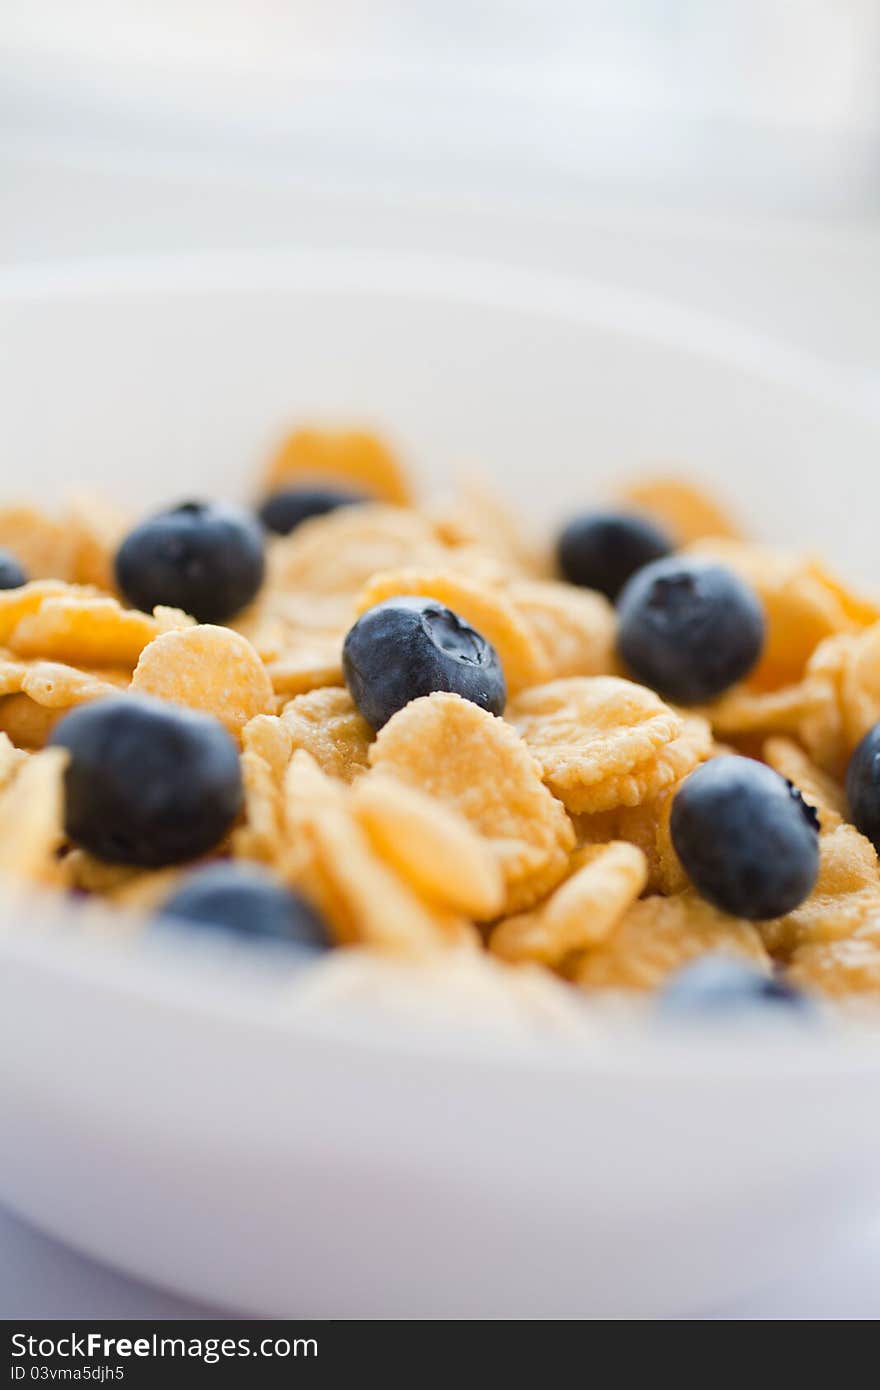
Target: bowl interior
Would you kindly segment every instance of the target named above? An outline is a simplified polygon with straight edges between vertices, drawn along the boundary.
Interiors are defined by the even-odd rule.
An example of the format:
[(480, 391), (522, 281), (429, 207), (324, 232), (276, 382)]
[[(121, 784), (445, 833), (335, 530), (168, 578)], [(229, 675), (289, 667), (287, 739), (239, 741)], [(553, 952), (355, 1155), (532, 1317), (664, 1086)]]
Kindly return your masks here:
[(712, 483), (757, 536), (820, 551), (861, 581), (873, 579), (875, 543), (873, 508), (857, 502), (872, 495), (880, 425), (830, 387), (817, 369), (724, 326), (596, 286), (472, 265), (305, 252), (13, 272), (0, 276), (0, 368), (4, 405), (0, 418), (0, 453), (6, 461), (5, 494), (52, 501), (63, 490), (98, 488), (140, 507), (199, 493), (243, 493), (253, 489), (260, 464), (282, 430), (297, 420), (359, 420), (389, 431), (421, 477), (434, 482), (471, 466), (496, 479), (534, 522), (550, 522), (622, 476), (660, 467), (681, 470)]
[[(0, 1094), (8, 1124), (0, 1175), (2, 1198), (83, 1248), (194, 1295), (265, 1315), (537, 1316), (666, 1311), (741, 1288), (795, 1260), (874, 1199), (879, 1141), (876, 1106), (864, 1104), (877, 1052), (812, 1044), (772, 1052), (756, 1037), (721, 1061), (707, 1049), (658, 1049), (655, 1037), (615, 1035), (591, 1053), (528, 1058), (455, 1036), (452, 1051), (340, 1033), (248, 999), (231, 973), (212, 994), (203, 970), (147, 969), (141, 955), (72, 937), (68, 912), (5, 899), (0, 910)], [(66, 490), (103, 489), (136, 509), (197, 494), (248, 494), (275, 436), (297, 419), (361, 420), (389, 430), (430, 486), (471, 465), (494, 477), (535, 524), (548, 523), (623, 474), (662, 466), (680, 468), (715, 485), (758, 536), (821, 551), (852, 575), (872, 580), (876, 547), (871, 497), (880, 425), (830, 388), (815, 369), (719, 326), (593, 286), (481, 267), (316, 253), (0, 272), (0, 444), (6, 496), (52, 503)], [(669, 1231), (675, 1229), (676, 1260), (666, 1259)]]

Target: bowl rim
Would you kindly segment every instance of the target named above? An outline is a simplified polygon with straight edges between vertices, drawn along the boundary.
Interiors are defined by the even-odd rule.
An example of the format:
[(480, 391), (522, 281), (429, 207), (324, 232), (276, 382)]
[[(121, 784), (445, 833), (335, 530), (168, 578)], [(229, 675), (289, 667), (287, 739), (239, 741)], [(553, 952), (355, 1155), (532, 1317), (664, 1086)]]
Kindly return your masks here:
[(0, 306), (103, 296), (133, 297), (157, 293), (234, 295), (253, 292), (344, 293), (444, 300), (588, 324), (612, 333), (699, 357), (818, 399), (824, 404), (852, 414), (869, 425), (880, 426), (880, 407), (847, 370), (725, 317), (684, 306), (671, 298), (567, 273), (445, 253), (385, 251), (291, 246), (256, 250), (193, 251), (67, 259), (0, 266)]
[[(650, 295), (546, 270), (514, 268), (483, 260), (422, 253), (359, 252), (348, 249), (287, 248), (264, 251), (196, 252), (43, 262), (0, 269), (0, 307), (103, 297), (130, 298), (159, 292), (182, 297), (197, 294), (232, 295), (255, 292), (335, 293), (413, 297), (564, 319), (718, 363), (738, 375), (746, 374), (818, 400), (880, 432), (880, 410), (831, 366), (733, 323)], [(298, 1016), (293, 1006), (283, 1014), (234, 1001), (225, 985), (233, 976), (218, 965), (217, 988), (206, 989), (176, 974), (185, 953), (174, 946), (153, 953), (148, 972), (137, 952), (121, 951), (110, 935), (90, 937), (87, 951), (68, 929), (74, 915), (66, 905), (17, 886), (0, 886), (0, 911), (23, 907), (45, 930), (12, 922), (0, 930), (0, 960), (81, 980), (85, 974), (94, 989), (150, 1005), (172, 1007), (275, 1035), (280, 1031), (305, 1045), (356, 1048), (382, 1059), (408, 1057), (471, 1065), (476, 1055), (490, 1067), (515, 1067), (522, 1073), (625, 1077), (635, 1081), (687, 1077), (753, 1078), (758, 1074), (769, 1083), (880, 1072), (880, 1049), (870, 1046), (879, 1021), (840, 1029), (780, 1030), (768, 1049), (766, 1029), (701, 1032), (699, 1048), (686, 1045), (694, 1037), (621, 1020), (594, 1049), (586, 1042), (567, 1053), (559, 1038), (530, 1041), (526, 1049), (506, 1038), (470, 1034), (466, 1041), (416, 1029), (387, 1028), (361, 1016), (329, 1032), (313, 1010)]]

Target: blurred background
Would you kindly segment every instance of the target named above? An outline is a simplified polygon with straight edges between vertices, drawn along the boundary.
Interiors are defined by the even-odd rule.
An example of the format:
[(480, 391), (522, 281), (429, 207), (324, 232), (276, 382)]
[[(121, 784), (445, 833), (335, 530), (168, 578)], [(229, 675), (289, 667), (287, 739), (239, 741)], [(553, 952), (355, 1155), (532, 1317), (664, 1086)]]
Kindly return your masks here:
[[(59, 259), (305, 245), (438, 253), (584, 276), (715, 316), (808, 354), (880, 406), (880, 0), (4, 0), (0, 8), (0, 269)], [(181, 1316), (199, 1311), (98, 1269), (0, 1214), (0, 1293), (7, 1316)], [(880, 1248), (877, 1239), (858, 1264), (810, 1273), (786, 1293), (718, 1316), (741, 1317), (871, 1315)]]
[(436, 251), (560, 269), (627, 286), (729, 318), (817, 355), (880, 392), (880, 319), (875, 310), (880, 253), (880, 0), (6, 0), (0, 11), (0, 261), (17, 262), (47, 258), (305, 243)]

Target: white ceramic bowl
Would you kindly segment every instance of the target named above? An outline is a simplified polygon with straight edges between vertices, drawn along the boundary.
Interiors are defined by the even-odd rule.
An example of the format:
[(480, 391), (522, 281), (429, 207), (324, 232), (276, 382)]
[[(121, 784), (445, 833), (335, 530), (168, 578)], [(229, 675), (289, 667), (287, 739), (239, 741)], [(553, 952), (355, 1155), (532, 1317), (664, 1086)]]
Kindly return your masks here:
[[(268, 980), (244, 959), (82, 934), (65, 908), (8, 897), (0, 937), (0, 1197), (61, 1237), (132, 1272), (227, 1307), (263, 1314), (340, 1316), (660, 1316), (689, 1311), (776, 1277), (860, 1222), (880, 1195), (880, 1052), (874, 1039), (824, 1030), (678, 1038), (622, 1018), (565, 1031), (456, 1018), (447, 1026), (424, 1026), (394, 1006), (308, 1001), (309, 989)], [(320, 416), (367, 419), (389, 427), (428, 478), (476, 459), (536, 516), (549, 520), (616, 471), (672, 460), (713, 481), (759, 534), (822, 549), (853, 575), (872, 578), (879, 423), (825, 382), (821, 372), (724, 327), (594, 287), (468, 265), (307, 253), (0, 274), (0, 450), (3, 495), (51, 497), (74, 481), (101, 486), (140, 506), (192, 493), (242, 491), (272, 439), (291, 419)]]

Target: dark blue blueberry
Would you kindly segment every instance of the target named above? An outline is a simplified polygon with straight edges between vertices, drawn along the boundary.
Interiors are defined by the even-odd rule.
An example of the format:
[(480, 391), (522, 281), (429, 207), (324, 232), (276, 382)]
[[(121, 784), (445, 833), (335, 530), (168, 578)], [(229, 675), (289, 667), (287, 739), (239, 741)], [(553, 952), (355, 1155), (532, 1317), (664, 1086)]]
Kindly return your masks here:
[(765, 765), (745, 757), (726, 755), (708, 761), (686, 777), (673, 801), (670, 824), (673, 845), (688, 876), (700, 894), (719, 909), (736, 916), (756, 920), (773, 918), (791, 912), (808, 896), (815, 883), (819, 867), (818, 818), (790, 782)]
[(673, 555), (642, 568), (627, 583), (618, 601), (618, 653), (635, 678), (684, 705), (712, 699), (749, 674), (761, 655), (765, 633), (764, 611), (755, 593), (730, 569), (705, 559)]
[(326, 488), (299, 488), (283, 488), (268, 496), (259, 507), (258, 515), (266, 529), (281, 535), (287, 535), (307, 519), (328, 513), (341, 507), (359, 504), (367, 500), (362, 494)]
[(163, 915), (244, 938), (293, 945), (300, 949), (315, 953), (329, 949), (332, 943), (322, 918), (304, 898), (286, 888), (256, 866), (222, 862), (192, 870), (163, 905)]
[(17, 588), (27, 583), (27, 575), (18, 561), (8, 550), (0, 548), (0, 590), (5, 590)]
[(880, 723), (874, 725), (862, 739), (852, 754), (846, 776), (846, 791), (851, 818), (858, 829), (880, 850)]
[(128, 534), (117, 552), (115, 566), (118, 585), (130, 604), (149, 613), (157, 604), (180, 608), (204, 623), (222, 623), (240, 611), (256, 596), (264, 579), (264, 532), (255, 518), (245, 509), (227, 504), (188, 502), (147, 519)]
[(63, 718), (53, 731), (50, 743), (69, 749), (70, 757), (65, 776), (65, 829), (71, 840), (105, 861), (157, 868), (195, 858), (213, 849), (231, 827), (242, 805), (242, 785), (237, 745), (215, 718), (143, 696), (122, 695), (80, 706)]
[(755, 966), (720, 953), (713, 953), (702, 957), (679, 970), (667, 981), (659, 997), (658, 1006), (663, 1016), (676, 1021), (716, 1019), (720, 1021), (765, 1009), (779, 1016), (809, 1018), (815, 1016), (815, 1006), (808, 996), (778, 976), (768, 975)]
[(432, 598), (403, 596), (387, 600), (366, 611), (348, 632), (343, 649), (343, 668), (348, 689), (364, 718), (377, 731), (409, 701), (438, 691), (453, 692), (496, 715), (502, 713), (506, 702), (505, 680), (496, 650), (482, 635), (451, 610)]
[(671, 541), (654, 523), (636, 514), (609, 512), (591, 512), (576, 517), (566, 525), (558, 540), (557, 555), (561, 574), (572, 584), (597, 590), (615, 600), (628, 579), (646, 564), (669, 555), (673, 548)]

